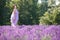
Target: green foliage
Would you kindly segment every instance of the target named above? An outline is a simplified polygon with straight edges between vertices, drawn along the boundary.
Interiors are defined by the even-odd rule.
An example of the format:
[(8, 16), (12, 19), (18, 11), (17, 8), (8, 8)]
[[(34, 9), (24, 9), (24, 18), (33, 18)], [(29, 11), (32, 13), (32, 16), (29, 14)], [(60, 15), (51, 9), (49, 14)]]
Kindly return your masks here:
[[(19, 12), (19, 22), (18, 22), (20, 24), (32, 25), (32, 24), (50, 24), (51, 25), (51, 24), (60, 24), (60, 16), (59, 15), (60, 15), (60, 7), (59, 7), (60, 5), (58, 5), (57, 6), (55, 5), (55, 0), (49, 0), (50, 1), (45, 3), (44, 1), (43, 3), (40, 4), (38, 4), (38, 0), (0, 0), (0, 25), (7, 25), (10, 24), (10, 17), (13, 9), (13, 6), (15, 4), (17, 5), (17, 8)], [(51, 8), (49, 9), (49, 8)], [(47, 0), (46, 0), (47, 1)], [(54, 5), (53, 4), (54, 4)], [(52, 5), (53, 5), (53, 6)], [(54, 6), (55, 5), (55, 6)]]
[[(3, 25), (10, 24), (10, 18), (13, 7), (14, 4), (16, 4), (19, 11), (20, 12), (19, 17), (19, 24), (37, 24), (37, 22), (38, 24), (37, 19), (38, 21), (36, 13), (37, 7), (37, 1), (39, 0), (28, 0), (30, 1), (26, 0), (6, 0), (5, 2), (4, 0), (4, 5), (2, 6), (0, 6), (4, 9), (4, 13), (2, 14), (3, 16), (3, 22), (1, 23), (5, 24)], [(1, 4), (3, 4), (3, 1), (2, 2)], [(2, 7), (4, 6), (4, 8)], [(2, 9), (1, 11), (3, 11)], [(33, 12), (33, 10), (34, 10), (34, 11)], [(34, 16), (34, 14), (35, 14), (35, 15)], [(35, 19), (35, 17), (36, 17), (36, 18)]]
[(40, 14), (37, 14), (38, 7), (37, 6), (37, 0), (28, 0), (30, 1), (24, 0), (25, 1), (22, 0), (20, 3), (20, 23), (23, 24), (38, 24), (38, 15)]
[(37, 5), (37, 1), (39, 0), (28, 0), (30, 1), (24, 0), (25, 1), (22, 0), (20, 3), (20, 23), (23, 24), (39, 24), (39, 17), (43, 15), (45, 12), (45, 10), (46, 12), (48, 8), (46, 2), (45, 4), (41, 4)]
[(56, 6), (56, 0), (48, 0), (48, 6)]
[[(19, 24), (26, 24), (27, 25), (27, 24), (39, 24), (39, 17), (43, 15), (45, 11), (47, 10), (47, 4), (41, 4), (38, 8), (37, 2), (38, 0), (19, 0), (19, 1), (15, 1), (13, 0), (13, 1), (11, 1), (10, 3), (8, 1), (6, 6), (10, 9), (11, 9), (11, 10), (10, 10), (11, 12), (8, 13), (11, 13), (12, 12), (12, 7), (14, 3), (17, 4), (18, 10), (19, 10), (20, 14), (19, 14)], [(9, 3), (9, 4), (8, 3)], [(10, 6), (11, 5), (11, 6)], [(42, 12), (41, 12), (42, 11)]]
[(6, 4), (6, 2), (5, 4), (6, 0), (0, 0), (0, 25), (3, 25), (3, 19), (4, 7)]
[(60, 8), (59, 7), (57, 8), (58, 7), (54, 8), (49, 11), (48, 11), (43, 15), (45, 16), (40, 17), (40, 24), (50, 24), (48, 25), (55, 24), (60, 24), (60, 15), (59, 17), (60, 13)]

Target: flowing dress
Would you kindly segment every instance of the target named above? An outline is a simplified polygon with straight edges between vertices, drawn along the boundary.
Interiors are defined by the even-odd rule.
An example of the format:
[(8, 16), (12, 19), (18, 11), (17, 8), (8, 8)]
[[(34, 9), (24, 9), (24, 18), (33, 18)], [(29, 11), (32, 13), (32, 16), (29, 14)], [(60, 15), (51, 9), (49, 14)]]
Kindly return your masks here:
[(18, 22), (19, 17), (19, 13), (17, 9), (14, 9), (11, 15), (10, 22), (11, 22), (11, 26), (16, 26)]

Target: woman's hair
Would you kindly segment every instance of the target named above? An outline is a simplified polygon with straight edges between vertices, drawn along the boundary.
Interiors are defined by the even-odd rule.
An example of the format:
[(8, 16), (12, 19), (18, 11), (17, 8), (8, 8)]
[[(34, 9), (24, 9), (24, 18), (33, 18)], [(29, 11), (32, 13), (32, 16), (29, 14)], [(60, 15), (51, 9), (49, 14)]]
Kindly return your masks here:
[(16, 8), (16, 4), (15, 5), (14, 3), (13, 8)]

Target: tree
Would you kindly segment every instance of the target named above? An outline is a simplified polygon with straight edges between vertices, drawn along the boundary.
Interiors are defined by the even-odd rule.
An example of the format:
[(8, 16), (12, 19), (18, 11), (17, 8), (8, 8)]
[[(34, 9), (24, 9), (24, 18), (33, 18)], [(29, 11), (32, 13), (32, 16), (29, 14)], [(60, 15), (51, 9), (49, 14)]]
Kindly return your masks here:
[(25, 25), (32, 24), (38, 24), (38, 20), (37, 9), (37, 0), (21, 0), (20, 5), (20, 24), (27, 24)]
[(3, 25), (3, 17), (4, 11), (4, 7), (6, 4), (6, 0), (0, 0), (0, 25)]
[[(10, 17), (13, 9), (13, 5), (18, 3), (18, 1), (16, 0), (6, 0), (5, 4), (4, 7), (4, 11), (3, 15), (2, 13), (3, 19), (2, 23), (3, 21), (3, 25), (8, 25), (9, 24), (10, 26)], [(2, 6), (1, 5), (1, 7), (2, 7)], [(2, 9), (2, 11), (3, 11), (3, 10)], [(4, 0), (4, 1), (5, 1), (5, 0)]]
[(4, 10), (4, 13), (2, 14), (3, 18), (1, 21), (2, 21), (3, 25), (7, 25), (10, 24), (10, 19), (11, 13), (13, 9), (13, 5), (16, 4), (19, 12), (19, 24), (24, 24), (28, 25), (32, 24), (30, 25), (35, 24), (39, 24), (39, 17), (43, 16), (44, 13), (48, 10), (48, 6), (47, 3), (38, 4), (37, 1), (39, 0), (6, 0), (5, 3), (4, 7), (2, 11)]
[(59, 7), (57, 8), (58, 7), (51, 9), (51, 10), (46, 12), (44, 15), (45, 16), (42, 16), (40, 20), (40, 24), (50, 24), (48, 25), (55, 24), (60, 24), (60, 15), (59, 17), (60, 13), (60, 8)]

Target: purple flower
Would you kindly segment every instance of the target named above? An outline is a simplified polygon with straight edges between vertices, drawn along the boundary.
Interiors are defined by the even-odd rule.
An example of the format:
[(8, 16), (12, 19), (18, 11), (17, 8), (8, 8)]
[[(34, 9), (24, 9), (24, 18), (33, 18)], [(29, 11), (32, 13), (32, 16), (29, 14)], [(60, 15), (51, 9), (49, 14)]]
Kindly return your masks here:
[(20, 25), (22, 26), (17, 26), (16, 28), (9, 26), (4, 26), (0, 27), (0, 40), (60, 40), (60, 25)]

